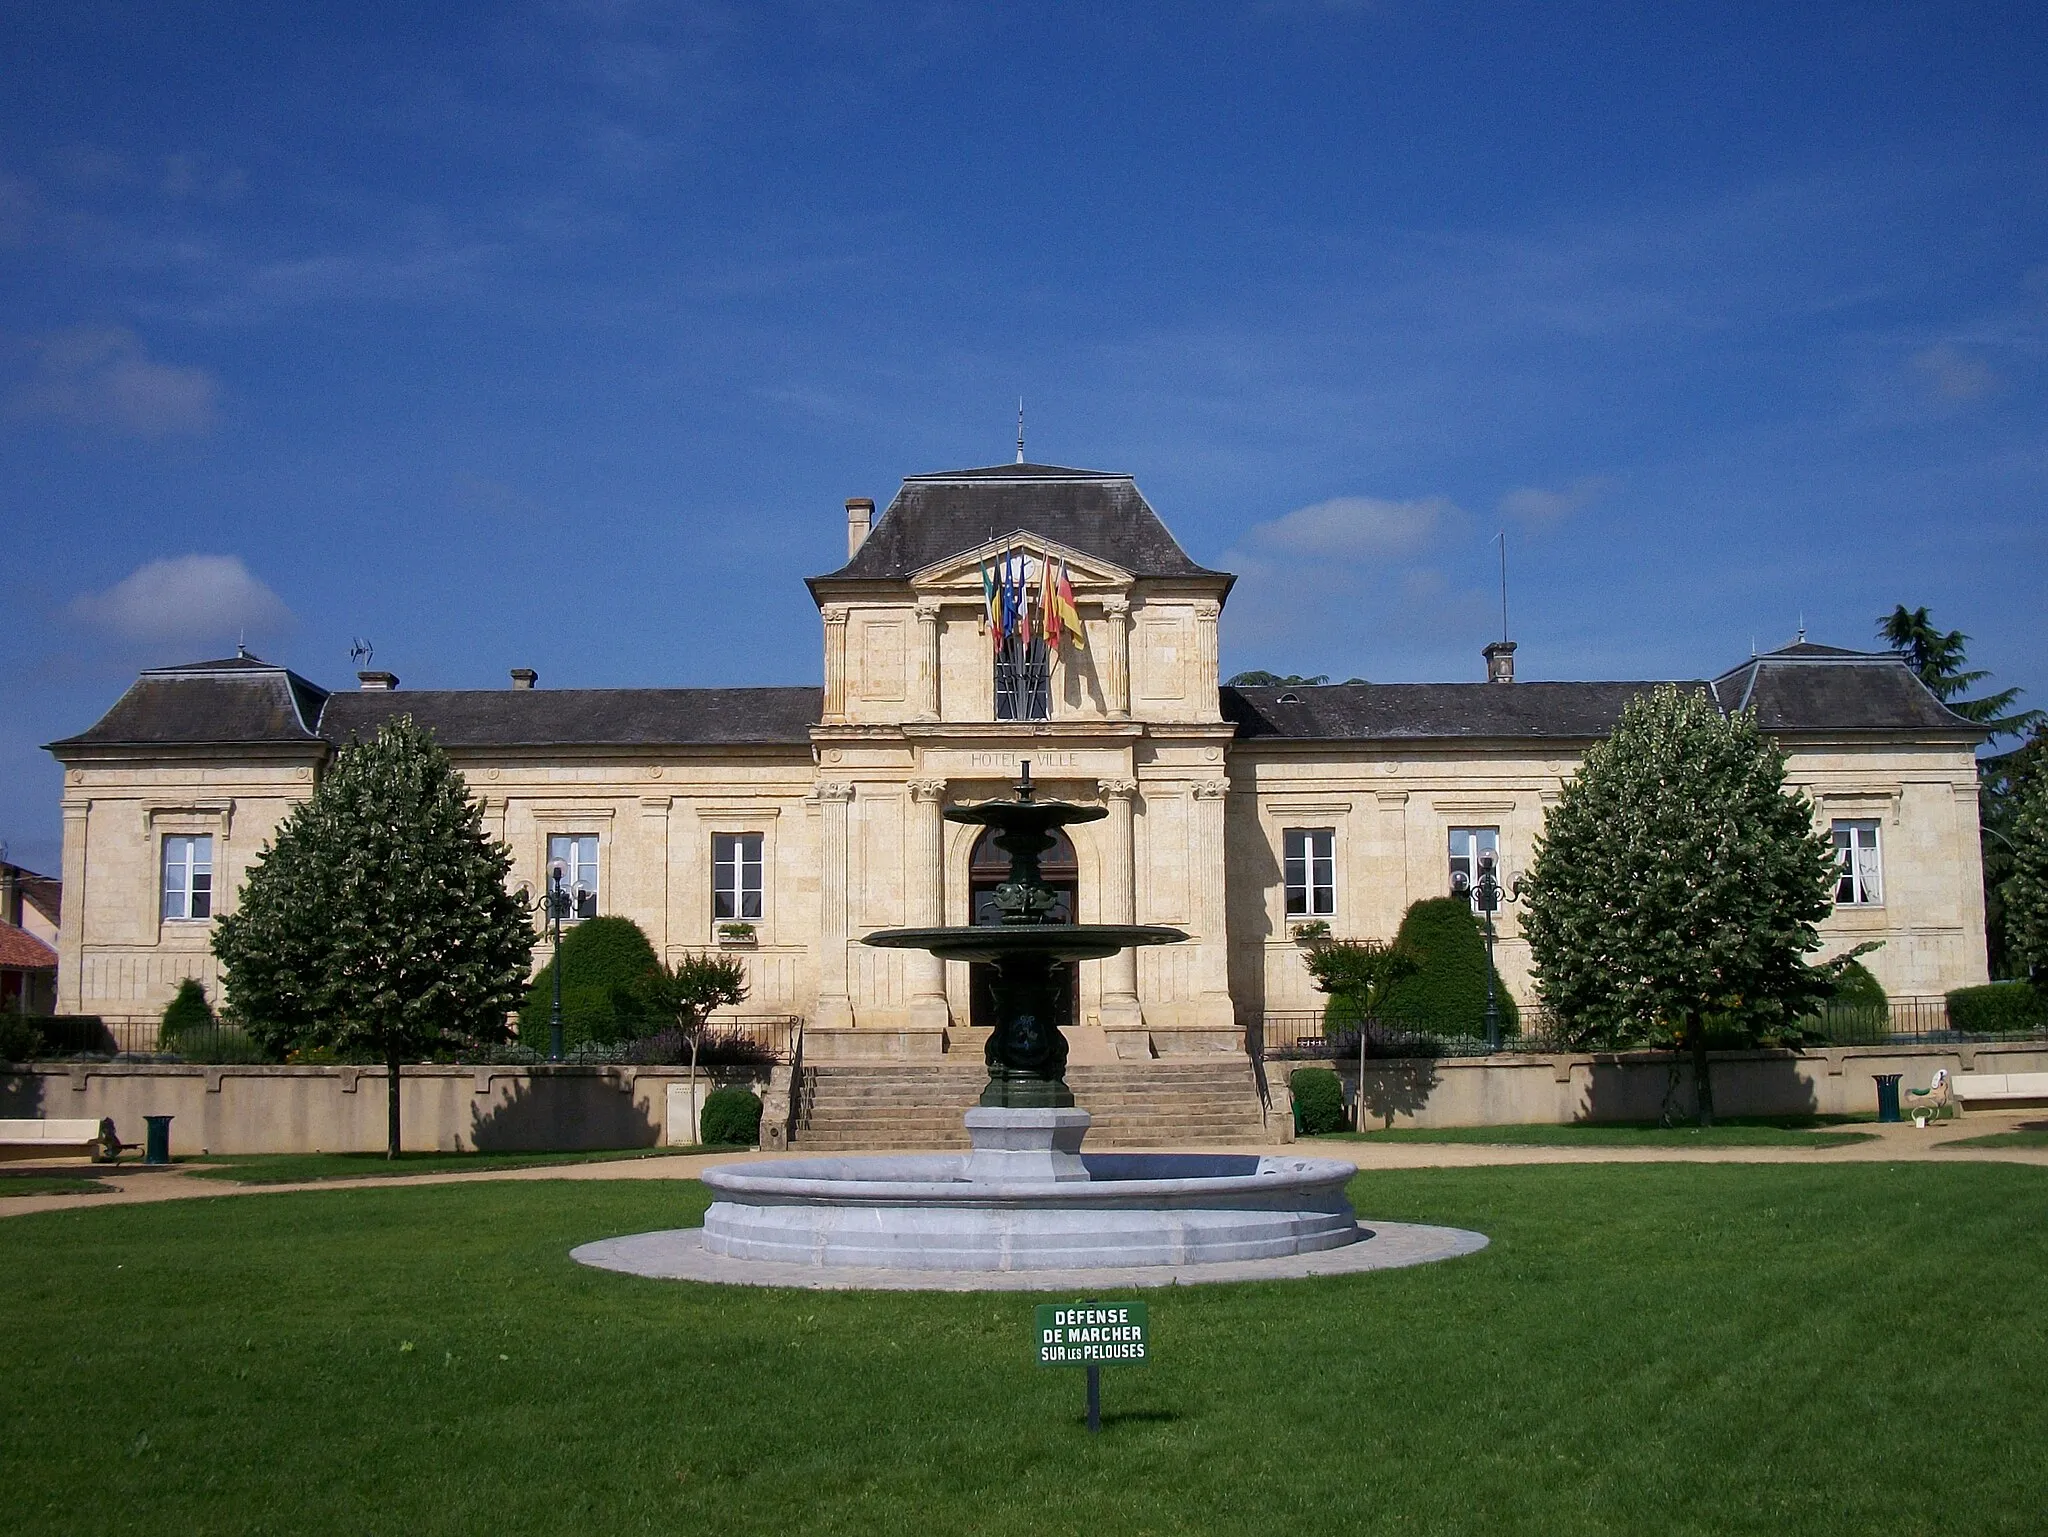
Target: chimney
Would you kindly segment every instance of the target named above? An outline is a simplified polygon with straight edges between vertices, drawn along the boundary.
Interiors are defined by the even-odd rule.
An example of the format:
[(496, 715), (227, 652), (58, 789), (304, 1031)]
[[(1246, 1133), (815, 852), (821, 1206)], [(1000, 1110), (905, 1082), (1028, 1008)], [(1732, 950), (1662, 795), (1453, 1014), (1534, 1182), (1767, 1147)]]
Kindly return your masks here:
[(1512, 684), (1515, 680), (1514, 673), (1514, 654), (1517, 643), (1507, 640), (1489, 643), (1482, 652), (1487, 664), (1487, 682), (1492, 683)]
[(536, 670), (529, 668), (512, 668), (510, 672), (512, 688), (516, 690), (531, 690), (536, 687), (538, 674)]
[(397, 689), (400, 681), (396, 674), (386, 671), (362, 671), (357, 674), (360, 688), (365, 691), (392, 691)]
[(847, 519), (847, 552), (849, 560), (856, 554), (871, 531), (875, 503), (870, 498), (849, 498), (845, 503)]

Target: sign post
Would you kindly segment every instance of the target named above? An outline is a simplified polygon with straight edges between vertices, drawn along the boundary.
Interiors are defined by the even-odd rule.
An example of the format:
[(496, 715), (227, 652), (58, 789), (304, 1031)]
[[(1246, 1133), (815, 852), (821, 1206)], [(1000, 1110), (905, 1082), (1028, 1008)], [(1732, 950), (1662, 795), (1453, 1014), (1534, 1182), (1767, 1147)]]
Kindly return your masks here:
[(1086, 1368), (1088, 1429), (1092, 1435), (1100, 1432), (1100, 1370), (1103, 1365), (1143, 1365), (1150, 1359), (1148, 1306), (1142, 1302), (1088, 1302), (1076, 1304), (1040, 1304), (1036, 1309), (1036, 1341), (1040, 1366)]

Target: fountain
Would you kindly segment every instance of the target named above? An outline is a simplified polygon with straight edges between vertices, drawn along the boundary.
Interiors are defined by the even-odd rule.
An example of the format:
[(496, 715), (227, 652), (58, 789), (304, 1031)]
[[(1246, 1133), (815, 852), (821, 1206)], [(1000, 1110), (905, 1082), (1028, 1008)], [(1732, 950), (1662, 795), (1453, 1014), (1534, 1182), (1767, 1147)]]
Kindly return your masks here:
[(991, 827), (1012, 867), (994, 894), (1000, 922), (975, 926), (884, 930), (866, 936), (869, 946), (916, 949), (993, 966), (994, 1027), (985, 1051), (990, 1081), (966, 1119), (970, 1154), (812, 1158), (713, 1166), (701, 1176), (716, 1196), (700, 1229), (605, 1240), (573, 1251), (585, 1263), (659, 1276), (797, 1286), (1045, 1286), (1110, 1278), (1129, 1284), (1330, 1273), (1426, 1262), (1483, 1247), (1484, 1236), (1450, 1229), (1358, 1223), (1344, 1190), (1356, 1167), (1335, 1159), (1234, 1154), (1085, 1154), (1080, 1150), (1091, 1120), (1064, 1083), (1068, 1046), (1056, 1020), (1065, 1001), (1058, 964), (1107, 957), (1129, 947), (1186, 942), (1187, 934), (1171, 927), (1065, 923), (1052, 917), (1057, 897), (1041, 877), (1040, 858), (1057, 843), (1053, 829), (1105, 817), (1103, 808), (1038, 798), (1025, 763), (1013, 798), (948, 808), (949, 821)]

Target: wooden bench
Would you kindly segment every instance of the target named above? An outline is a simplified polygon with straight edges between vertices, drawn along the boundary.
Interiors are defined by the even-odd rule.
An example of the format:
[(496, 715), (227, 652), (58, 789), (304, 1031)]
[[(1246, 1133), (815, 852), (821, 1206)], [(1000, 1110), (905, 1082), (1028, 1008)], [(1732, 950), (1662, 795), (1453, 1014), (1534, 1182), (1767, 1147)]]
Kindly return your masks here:
[(2048, 1072), (2006, 1074), (1958, 1073), (1949, 1081), (1959, 1110), (2005, 1104), (2048, 1103)]
[(90, 1154), (96, 1162), (117, 1155), (120, 1145), (111, 1119), (69, 1118), (0, 1120), (0, 1159), (28, 1159), (57, 1155)]

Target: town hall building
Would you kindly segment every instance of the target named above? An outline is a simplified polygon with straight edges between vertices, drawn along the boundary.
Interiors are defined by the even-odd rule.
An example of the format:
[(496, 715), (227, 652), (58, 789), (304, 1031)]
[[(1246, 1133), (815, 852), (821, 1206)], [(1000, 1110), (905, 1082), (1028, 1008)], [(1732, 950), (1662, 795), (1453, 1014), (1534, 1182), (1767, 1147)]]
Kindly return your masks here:
[[(1392, 936), (1411, 902), (1447, 894), (1490, 852), (1508, 877), (1525, 869), (1560, 785), (1648, 682), (1516, 682), (1512, 644), (1486, 646), (1484, 682), (1230, 688), (1219, 681), (1218, 635), (1234, 578), (1191, 560), (1128, 475), (1022, 464), (909, 477), (878, 521), (866, 499), (846, 502), (847, 562), (808, 583), (822, 619), (823, 688), (547, 689), (525, 668), (497, 690), (408, 691), (386, 672), (337, 693), (249, 655), (145, 671), (95, 725), (50, 747), (65, 769), (60, 1011), (152, 1020), (187, 975), (217, 992), (210, 932), (284, 814), (311, 791), (338, 747), (403, 713), (431, 728), (461, 770), (529, 892), (560, 867), (581, 915), (631, 916), (665, 956), (721, 946), (744, 956), (752, 988), (746, 1013), (802, 1016), (808, 1060), (979, 1061), (983, 1034), (968, 966), (857, 942), (875, 928), (972, 922), (1003, 867), (973, 828), (944, 820), (945, 806), (1006, 794), (1025, 762), (1044, 793), (1107, 808), (1048, 856), (1046, 868), (1077, 922), (1174, 924), (1191, 942), (1081, 964), (1071, 994), (1076, 1063), (1240, 1054), (1256, 1020), (1316, 1007), (1295, 930), (1319, 921), (1338, 937)], [(1981, 729), (1949, 712), (1897, 657), (1799, 643), (1691, 682), (1780, 739), (1842, 861), (1825, 953), (1881, 940), (1866, 961), (1894, 998), (1930, 998), (1986, 979), (1975, 760)], [(1500, 914), (1502, 976), (1529, 1002), (1528, 954), (1512, 904)]]

